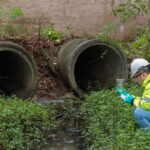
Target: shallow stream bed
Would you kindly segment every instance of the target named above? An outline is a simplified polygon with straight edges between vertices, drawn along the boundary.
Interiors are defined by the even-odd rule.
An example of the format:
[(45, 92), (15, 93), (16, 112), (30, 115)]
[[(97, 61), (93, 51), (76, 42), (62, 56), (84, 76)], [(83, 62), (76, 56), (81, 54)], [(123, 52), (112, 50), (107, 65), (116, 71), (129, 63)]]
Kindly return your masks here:
[(46, 146), (43, 147), (42, 150), (85, 150), (85, 145), (83, 143), (84, 138), (85, 137), (81, 136), (81, 130), (79, 130), (75, 128), (66, 128), (68, 129), (64, 130), (61, 129), (57, 131), (56, 136), (54, 136), (54, 137), (50, 135), (48, 140)]
[[(49, 137), (46, 139), (48, 139), (44, 145), (44, 146), (41, 147), (40, 150), (86, 150), (84, 140), (84, 136), (82, 136), (82, 132), (81, 128), (83, 128), (84, 124), (85, 124), (83, 120), (78, 118), (75, 114), (78, 108), (74, 107), (68, 107), (68, 105), (66, 106), (69, 108), (66, 108), (70, 110), (72, 109), (76, 111), (74, 112), (73, 110), (72, 113), (68, 116), (67, 114), (66, 116), (66, 112), (63, 112), (60, 116), (61, 123), (58, 128), (54, 133), (55, 134), (49, 133), (45, 136)], [(49, 100), (43, 99), (45, 100), (39, 100), (36, 102), (43, 104), (52, 104), (54, 103), (60, 105), (59, 107), (62, 108), (61, 103), (65, 102), (69, 104), (72, 101), (64, 100)], [(67, 116), (67, 118), (65, 117)]]

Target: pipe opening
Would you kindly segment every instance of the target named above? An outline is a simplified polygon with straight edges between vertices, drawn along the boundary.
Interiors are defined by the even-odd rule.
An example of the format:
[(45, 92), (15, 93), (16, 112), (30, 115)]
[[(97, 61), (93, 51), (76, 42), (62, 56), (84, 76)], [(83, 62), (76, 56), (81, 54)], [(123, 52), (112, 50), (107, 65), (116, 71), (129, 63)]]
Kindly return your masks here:
[(76, 61), (75, 66), (74, 73), (76, 82), (80, 89), (81, 89), (84, 91), (91, 89), (93, 90), (97, 90), (101, 87), (103, 87), (114, 81), (122, 72), (121, 67), (121, 61), (118, 55), (113, 48), (106, 45), (95, 45), (87, 48), (79, 55)]
[(30, 67), (26, 60), (20, 55), (12, 51), (1, 51), (0, 54), (0, 88), (1, 92), (2, 92), (6, 95), (16, 94), (17, 96), (24, 97), (28, 92), (28, 87), (31, 81), (32, 74), (30, 68)]

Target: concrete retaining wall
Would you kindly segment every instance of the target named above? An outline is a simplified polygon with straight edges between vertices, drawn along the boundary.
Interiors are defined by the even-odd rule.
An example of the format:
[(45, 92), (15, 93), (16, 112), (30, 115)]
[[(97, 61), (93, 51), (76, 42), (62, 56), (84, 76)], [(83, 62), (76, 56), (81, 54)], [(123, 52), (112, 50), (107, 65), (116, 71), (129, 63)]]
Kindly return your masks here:
[[(45, 24), (50, 24), (48, 23), (53, 22), (57, 25), (55, 25), (56, 29), (61, 31), (65, 31), (67, 25), (68, 26), (72, 26), (76, 34), (79, 35), (83, 36), (91, 34), (100, 32), (105, 24), (105, 23), (115, 21), (115, 19), (112, 15), (112, 8), (116, 7), (121, 1), (122, 0), (1, 0), (0, 4), (7, 4), (9, 8), (10, 7), (20, 7), (23, 11), (25, 15), (26, 24), (30, 24), (33, 23), (33, 18), (41, 16), (43, 14), (45, 14), (46, 18)], [(111, 35), (117, 37), (115, 38), (126, 39), (130, 35), (130, 31), (131, 27), (135, 27), (136, 23), (142, 22), (141, 18), (139, 18), (132, 21), (128, 22), (126, 26), (122, 26), (115, 32)]]

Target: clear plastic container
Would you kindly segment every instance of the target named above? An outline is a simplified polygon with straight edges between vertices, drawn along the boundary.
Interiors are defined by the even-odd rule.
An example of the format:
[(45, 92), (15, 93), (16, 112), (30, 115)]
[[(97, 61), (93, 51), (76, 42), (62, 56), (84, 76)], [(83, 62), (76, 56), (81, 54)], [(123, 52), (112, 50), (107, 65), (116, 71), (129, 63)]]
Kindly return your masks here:
[(120, 91), (123, 87), (123, 85), (124, 79), (116, 79), (117, 83), (117, 87), (119, 88)]

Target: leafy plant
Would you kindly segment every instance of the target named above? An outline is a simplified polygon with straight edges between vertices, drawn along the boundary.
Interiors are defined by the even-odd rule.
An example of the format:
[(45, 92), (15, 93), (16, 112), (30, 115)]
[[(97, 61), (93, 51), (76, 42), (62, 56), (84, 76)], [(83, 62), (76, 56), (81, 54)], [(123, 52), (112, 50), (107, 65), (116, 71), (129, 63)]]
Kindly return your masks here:
[(0, 97), (0, 141), (1, 149), (13, 150), (17, 150), (32, 149), (33, 145), (38, 143), (40, 146), (40, 143), (45, 141), (45, 139), (44, 134), (49, 131), (57, 127), (57, 121), (55, 121), (55, 110), (51, 107), (48, 108), (45, 106), (29, 100), (25, 100), (19, 99), (15, 96), (10, 96), (12, 97)]
[(46, 37), (54, 40), (57, 42), (60, 42), (61, 38), (63, 34), (64, 33), (58, 32), (56, 31), (54, 27), (55, 23), (51, 23), (49, 27), (47, 28), (43, 28), (43, 31), (42, 29), (41, 34), (44, 36), (42, 37)]
[(24, 16), (24, 14), (21, 9), (22, 8), (16, 7), (10, 9), (6, 8), (8, 7), (2, 6), (0, 8), (0, 33), (1, 35), (14, 36), (14, 37), (17, 36), (24, 36), (28, 34), (28, 28), (23, 25), (23, 23), (18, 22), (19, 19)]
[[(114, 88), (110, 89), (104, 89), (97, 92), (92, 91), (89, 95), (87, 95), (85, 100), (86, 101), (82, 102), (80, 110), (83, 118), (86, 120), (86, 127), (83, 133), (88, 144), (88, 148), (86, 149), (93, 150), (117, 150), (122, 149), (120, 150), (132, 149), (134, 150), (149, 149), (150, 144), (149, 143), (149, 134), (147, 133), (142, 132), (141, 130), (136, 123), (132, 115), (132, 106), (123, 102), (123, 101), (117, 94)], [(136, 84), (131, 82), (129, 84), (129, 82), (125, 84), (125, 89), (130, 93), (134, 95), (141, 95), (143, 89)]]
[[(121, 23), (124, 23), (132, 17), (137, 16), (145, 16), (146, 20), (147, 20), (146, 25), (147, 26), (144, 32), (141, 36), (138, 36), (139, 33), (136, 35), (135, 40), (132, 44), (129, 44), (129, 46), (132, 50), (131, 51), (137, 52), (145, 58), (149, 60), (150, 60), (150, 51), (149, 46), (150, 48), (150, 35), (149, 37), (150, 31), (150, 27), (149, 15), (148, 11), (150, 11), (149, 8), (149, 3), (148, 5), (147, 0), (132, 0), (134, 1), (127, 0), (127, 2), (121, 3), (117, 9), (113, 10), (113, 15), (119, 17)], [(142, 49), (142, 53), (141, 51)]]
[(74, 36), (75, 33), (72, 26), (70, 25), (68, 26), (66, 26), (66, 30), (67, 34), (68, 37), (73, 36)]
[(131, 17), (136, 16), (143, 15), (147, 15), (148, 11), (147, 4), (147, 0), (128, 0), (125, 2), (120, 4), (117, 8), (118, 9), (114, 9), (113, 11), (113, 15), (119, 17), (120, 19), (120, 21), (124, 22), (131, 18)]
[(13, 8), (8, 11), (8, 15), (9, 15), (11, 20), (15, 20), (16, 18), (20, 16), (24, 16), (24, 14), (21, 9), (22, 8), (15, 7)]
[[(102, 31), (102, 32), (95, 34), (94, 37), (99, 38), (102, 40), (106, 41), (107, 40), (112, 41), (110, 42), (115, 43), (123, 48), (125, 53), (129, 56), (130, 55), (135, 55), (143, 57), (149, 60), (150, 60), (150, 48), (149, 50), (150, 44), (150, 27), (149, 23), (150, 23), (149, 19), (149, 15), (148, 12), (150, 12), (149, 8), (149, 4), (147, 4), (147, 0), (127, 0), (127, 1), (120, 3), (120, 5), (115, 9), (113, 9), (113, 15), (117, 17), (117, 21), (112, 23), (106, 23)], [(138, 26), (138, 31), (135, 27), (134, 29), (134, 33), (133, 34), (135, 35), (130, 41), (126, 43), (122, 43), (116, 40), (109, 37), (109, 33), (117, 29), (120, 25), (124, 24), (132, 18), (136, 17), (139, 16), (144, 16), (147, 21), (145, 22), (146, 26), (146, 27), (143, 31), (143, 27), (141, 25), (140, 27), (140, 31)]]

